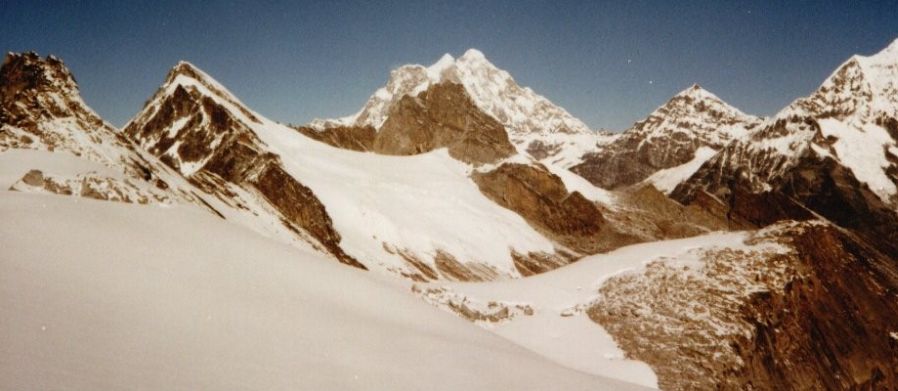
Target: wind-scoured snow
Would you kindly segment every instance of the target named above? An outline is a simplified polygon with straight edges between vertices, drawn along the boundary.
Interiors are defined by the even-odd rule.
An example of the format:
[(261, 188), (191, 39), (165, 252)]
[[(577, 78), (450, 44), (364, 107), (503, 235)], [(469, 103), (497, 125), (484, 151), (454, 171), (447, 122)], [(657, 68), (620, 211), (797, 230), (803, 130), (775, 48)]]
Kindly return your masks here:
[(631, 385), (563, 368), (522, 348), (435, 309), (369, 273), (342, 266), (313, 252), (302, 252), (188, 207), (163, 208), (0, 191), (0, 248), (0, 320), (0, 389), (128, 389), (132, 390), (219, 389), (365, 390), (376, 389), (415, 390), (421, 389), (470, 390), (521, 389), (639, 389)]

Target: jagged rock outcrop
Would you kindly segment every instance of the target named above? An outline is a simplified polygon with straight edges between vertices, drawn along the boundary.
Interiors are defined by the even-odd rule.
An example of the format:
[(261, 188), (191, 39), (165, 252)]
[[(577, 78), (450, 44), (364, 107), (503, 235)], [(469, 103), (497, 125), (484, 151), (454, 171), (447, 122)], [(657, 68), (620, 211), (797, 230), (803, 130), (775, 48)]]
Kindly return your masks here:
[(727, 104), (697, 84), (678, 94), (643, 120), (637, 123), (614, 140), (583, 156), (582, 161), (571, 169), (597, 186), (609, 189), (632, 185), (642, 181), (658, 171), (686, 164), (696, 158), (696, 151), (702, 147), (719, 149), (732, 139), (745, 133), (760, 122), (759, 118), (747, 115)]
[(156, 203), (170, 204), (174, 202), (164, 188), (158, 188), (126, 178), (114, 178), (93, 173), (85, 173), (70, 177), (54, 175), (46, 175), (40, 170), (32, 169), (8, 189), (13, 191), (46, 193), (64, 195), (77, 196), (99, 200), (141, 204)]
[(515, 149), (509, 142), (507, 133), (501, 124), (478, 109), (469, 98), (461, 85), (447, 82), (432, 85), (428, 89), (413, 97), (406, 95), (392, 105), (387, 118), (375, 137), (372, 150), (379, 153), (394, 155), (408, 155), (417, 154), (445, 147), (454, 158), (472, 164), (493, 163), (514, 153)]
[(167, 168), (152, 156), (144, 153), (119, 131), (104, 121), (81, 99), (77, 83), (69, 70), (62, 61), (53, 56), (43, 58), (32, 52), (22, 54), (8, 53), (0, 70), (0, 151), (11, 149), (22, 149), (65, 152), (96, 163), (121, 173), (121, 178), (85, 172), (74, 176), (50, 171), (41, 173), (41, 184), (30, 184), (24, 181), (14, 187), (21, 191), (38, 191), (108, 200), (147, 203), (192, 203), (208, 208), (196, 194), (194, 189), (179, 182), (177, 174)]
[(893, 258), (879, 252), (848, 232), (823, 222), (785, 222), (761, 231), (748, 238), (744, 249), (718, 248), (693, 250), (695, 259), (663, 260), (649, 263), (643, 270), (612, 277), (601, 286), (599, 300), (587, 311), (593, 320), (603, 325), (629, 355), (646, 362), (655, 369), (662, 389), (778, 390), (783, 389), (894, 389), (898, 383), (898, 317), (898, 267)]
[(65, 151), (112, 168), (124, 170), (128, 176), (158, 183), (160, 187), (169, 187), (164, 178), (160, 177), (155, 166), (134, 150), (134, 146), (115, 129), (104, 121), (86, 105), (80, 97), (77, 84), (71, 73), (61, 60), (53, 56), (42, 58), (34, 52), (20, 54), (10, 53), (5, 57), (0, 73), (0, 150), (15, 148), (55, 151)]
[[(269, 152), (266, 146), (244, 121), (259, 123), (258, 118), (222, 87), (187, 62), (182, 62), (172, 69), (163, 85), (140, 114), (124, 128), (124, 132), (168, 165), (177, 170), (196, 186), (240, 208), (247, 208), (230, 188), (231, 185), (255, 191), (275, 209), (285, 227), (299, 233), (297, 227), (305, 231), (341, 262), (364, 269), (363, 265), (343, 251), (339, 245), (341, 238), (334, 228), (325, 208), (310, 189), (285, 172), (277, 155)], [(235, 110), (242, 114), (239, 118), (233, 114)]]

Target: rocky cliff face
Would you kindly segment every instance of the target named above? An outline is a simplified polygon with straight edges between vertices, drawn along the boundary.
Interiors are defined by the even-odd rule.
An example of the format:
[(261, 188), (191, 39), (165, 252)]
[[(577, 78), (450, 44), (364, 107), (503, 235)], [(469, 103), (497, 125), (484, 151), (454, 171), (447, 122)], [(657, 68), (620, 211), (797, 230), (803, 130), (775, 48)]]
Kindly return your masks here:
[(791, 389), (893, 389), (898, 381), (898, 335), (894, 331), (898, 286), (898, 268), (893, 259), (868, 246), (850, 233), (823, 222), (785, 222), (755, 233), (747, 240), (745, 248), (695, 249), (693, 259), (665, 260), (649, 263), (643, 270), (612, 277), (601, 286), (599, 298), (589, 310), (590, 317), (608, 330), (628, 354), (652, 365), (658, 375), (661, 389), (747, 389), (768, 390)]
[(696, 151), (703, 146), (718, 150), (731, 140), (741, 136), (759, 124), (760, 118), (747, 115), (732, 107), (698, 85), (694, 85), (673, 97), (644, 120), (639, 122), (612, 141), (583, 156), (582, 161), (570, 169), (598, 186), (609, 189), (632, 185), (642, 181), (658, 171), (684, 165), (697, 158)]
[(376, 135), (376, 130), (370, 126), (348, 126), (336, 125), (338, 126), (329, 127), (322, 129), (317, 129), (307, 126), (299, 126), (295, 127), (299, 132), (308, 137), (339, 148), (357, 151), (371, 151), (373, 146)]
[(452, 83), (441, 83), (433, 85), (417, 96), (404, 96), (391, 107), (388, 117), (375, 137), (372, 149), (379, 153), (393, 155), (409, 155), (421, 153), (445, 147), (454, 158), (468, 163), (477, 164), (492, 163), (510, 156), (515, 152), (502, 125), (479, 110), (470, 99), (461, 85)]

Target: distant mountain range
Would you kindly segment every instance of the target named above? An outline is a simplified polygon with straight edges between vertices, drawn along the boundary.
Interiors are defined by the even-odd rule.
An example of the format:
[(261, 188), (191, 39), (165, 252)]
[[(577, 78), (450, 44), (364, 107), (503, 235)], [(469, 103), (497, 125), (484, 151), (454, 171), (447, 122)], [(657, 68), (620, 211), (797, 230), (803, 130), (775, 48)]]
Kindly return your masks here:
[[(473, 48), (456, 59), (448, 53), (431, 66), (407, 65), (397, 68), (356, 114), (291, 128), (256, 113), (205, 72), (185, 61), (175, 65), (146, 105), (120, 130), (107, 123), (81, 100), (75, 80), (61, 60), (32, 53), (8, 54), (0, 71), (0, 158), (5, 190), (149, 205), (153, 208), (183, 207), (305, 254), (310, 253), (377, 275), (426, 302), (479, 324), (562, 365), (597, 375), (664, 389), (898, 389), (898, 45), (896, 41), (876, 55), (850, 57), (810, 96), (797, 100), (769, 119), (742, 113), (696, 83), (620, 134), (591, 131), (581, 120), (515, 80)], [(569, 333), (561, 346), (544, 337), (558, 332)]]

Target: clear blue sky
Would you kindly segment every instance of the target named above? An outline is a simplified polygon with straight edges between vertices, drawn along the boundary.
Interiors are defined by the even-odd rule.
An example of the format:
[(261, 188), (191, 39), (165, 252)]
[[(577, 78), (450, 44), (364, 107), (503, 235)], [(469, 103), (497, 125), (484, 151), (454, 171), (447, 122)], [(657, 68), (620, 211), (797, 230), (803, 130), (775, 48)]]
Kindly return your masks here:
[(0, 3), (0, 48), (10, 51), (32, 50), (59, 55), (73, 70), (88, 104), (113, 123), (120, 126), (138, 111), (177, 60), (188, 60), (211, 74), (257, 111), (282, 122), (304, 123), (316, 117), (332, 117), (355, 113), (374, 90), (385, 83), (390, 69), (406, 63), (431, 63), (447, 52), (457, 56), (471, 46), (479, 49), (498, 66), (509, 71), (521, 85), (530, 86), (596, 128), (622, 130), (695, 81), (745, 112), (768, 115), (815, 88), (833, 69), (854, 53), (872, 54), (898, 37), (898, 1), (813, 1), (806, 2), (650, 1), (577, 2), (569, 1), (426, 1), (405, 3), (381, 1), (343, 2), (220, 1), (197, 5), (179, 1), (69, 1), (5, 0)]

